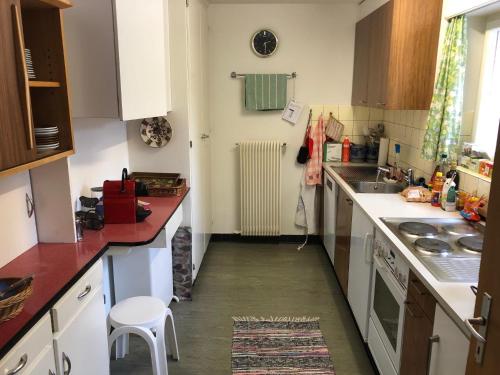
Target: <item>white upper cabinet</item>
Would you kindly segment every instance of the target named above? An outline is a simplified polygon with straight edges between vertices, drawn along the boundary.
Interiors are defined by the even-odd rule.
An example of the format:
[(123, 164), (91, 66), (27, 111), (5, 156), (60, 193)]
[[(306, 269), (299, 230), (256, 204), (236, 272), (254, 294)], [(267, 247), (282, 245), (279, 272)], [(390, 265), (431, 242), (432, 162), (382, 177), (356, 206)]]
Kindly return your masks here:
[(164, 115), (171, 110), (169, 48), (168, 5), (167, 0), (73, 0), (74, 6), (65, 12), (65, 34), (67, 51), (68, 69), (71, 85), (71, 102), (72, 116), (76, 118), (119, 118), (123, 121)]

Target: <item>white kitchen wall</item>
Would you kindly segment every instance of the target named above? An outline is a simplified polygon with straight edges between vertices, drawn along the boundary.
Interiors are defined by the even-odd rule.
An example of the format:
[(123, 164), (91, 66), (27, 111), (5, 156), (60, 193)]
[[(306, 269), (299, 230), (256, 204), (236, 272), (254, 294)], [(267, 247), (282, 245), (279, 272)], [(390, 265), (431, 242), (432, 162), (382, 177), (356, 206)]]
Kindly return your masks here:
[(103, 181), (107, 179), (120, 179), (122, 168), (129, 168), (129, 162), (127, 142), (126, 124), (116, 119), (98, 119), (89, 118), (85, 119), (73, 119), (73, 125), (76, 154), (70, 158), (70, 177), (72, 201), (76, 209), (78, 198), (80, 195), (90, 196), (90, 188), (96, 186), (102, 186)]
[(0, 205), (1, 209), (0, 216), (0, 229), (2, 234), (0, 244), (0, 268), (6, 264), (29, 248), (35, 245), (38, 241), (36, 229), (35, 214), (30, 219), (27, 214), (25, 198), (26, 193), (32, 198), (31, 186), (29, 172), (25, 172), (0, 179)]
[[(325, 103), (349, 104), (351, 100), (355, 25), (358, 9), (357, 4), (213, 4), (209, 8), (209, 92), (212, 150), (212, 203), (214, 219), (213, 233), (233, 233), (240, 230), (239, 193), (239, 156), (235, 143), (240, 141), (274, 139), (288, 143), (282, 159), (282, 234), (304, 234), (303, 230), (295, 226), (294, 220), (303, 168), (295, 163), (297, 152), (303, 139), (308, 111), (306, 107), (299, 123), (294, 126), (282, 121), (280, 112), (246, 112), (243, 107), (243, 79), (230, 79), (230, 72), (247, 73), (285, 73), (298, 72), (296, 82), (289, 81), (289, 97), (292, 93), (295, 84), (296, 99), (304, 104)], [(250, 47), (250, 39), (254, 32), (263, 27), (268, 27), (275, 31), (279, 39), (279, 48), (274, 56), (262, 59), (254, 55)]]

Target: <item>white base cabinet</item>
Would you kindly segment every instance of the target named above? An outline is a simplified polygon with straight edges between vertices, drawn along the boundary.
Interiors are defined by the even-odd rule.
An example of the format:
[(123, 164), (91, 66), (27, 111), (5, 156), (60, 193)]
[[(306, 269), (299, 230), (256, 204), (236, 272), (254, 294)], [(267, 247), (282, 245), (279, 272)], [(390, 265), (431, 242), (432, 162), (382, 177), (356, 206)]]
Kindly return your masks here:
[(333, 178), (325, 172), (324, 175), (324, 187), (323, 228), (323, 244), (330, 258), (332, 264), (334, 263), (335, 245), (336, 210), (337, 198), (337, 186)]
[[(15, 373), (19, 375), (56, 375), (56, 368), (54, 358), (54, 352), (52, 344), (52, 335), (50, 315), (47, 313), (7, 354), (0, 362), (0, 375)], [(18, 372), (14, 372), (17, 368)]]
[(54, 306), (52, 311), (54, 334), (54, 349), (58, 374), (85, 375), (91, 374), (102, 375), (109, 375), (109, 362), (107, 336), (106, 317), (102, 286), (103, 278), (103, 265), (100, 259)]
[(466, 367), (469, 348), (469, 340), (460, 330), (452, 320), (451, 320), (438, 304), (436, 307), (434, 323), (433, 334), (439, 336), (439, 341), (433, 344), (431, 358), (429, 375), (464, 375), (466, 371)]
[(368, 337), (369, 316), (371, 296), (370, 297), (373, 263), (373, 241), (375, 228), (368, 216), (364, 213), (358, 204), (354, 204), (353, 209), (350, 250), (349, 269), (348, 293), (347, 297), (357, 324), (364, 340), (367, 341)]

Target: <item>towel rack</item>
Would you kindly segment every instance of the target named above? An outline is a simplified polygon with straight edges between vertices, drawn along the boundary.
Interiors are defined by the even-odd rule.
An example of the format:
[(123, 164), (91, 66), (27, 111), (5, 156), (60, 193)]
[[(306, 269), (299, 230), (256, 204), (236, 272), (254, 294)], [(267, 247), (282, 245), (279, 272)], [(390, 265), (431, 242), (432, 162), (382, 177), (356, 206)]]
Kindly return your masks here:
[[(237, 73), (233, 71), (230, 76), (232, 78), (243, 78), (248, 74), (243, 74)], [(295, 79), (297, 77), (297, 73), (295, 72), (290, 73), (292, 74), (288, 74), (286, 75), (288, 79)]]

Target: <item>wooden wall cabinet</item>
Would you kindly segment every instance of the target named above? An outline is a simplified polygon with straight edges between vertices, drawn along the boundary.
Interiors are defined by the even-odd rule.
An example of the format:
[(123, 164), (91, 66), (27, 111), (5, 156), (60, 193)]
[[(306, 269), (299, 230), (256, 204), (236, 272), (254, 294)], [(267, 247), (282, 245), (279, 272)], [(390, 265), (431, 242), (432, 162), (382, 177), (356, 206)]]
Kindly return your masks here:
[[(63, 0), (5, 0), (0, 3), (0, 70), (1, 74), (0, 87), (0, 176), (12, 174), (42, 165), (73, 154), (73, 140), (65, 66), (64, 44), (62, 36), (62, 14), (61, 9), (70, 6), (70, 2)], [(58, 126), (60, 148), (42, 153), (38, 152), (35, 137), (35, 127)], [(27, 65), (25, 59), (25, 48), (30, 49), (36, 79), (29, 79)]]
[(78, 118), (119, 118), (124, 121), (166, 115), (171, 109), (168, 18), (168, 2), (163, 0), (74, 0), (74, 6), (65, 15), (66, 20), (64, 33), (68, 43), (69, 74), (73, 88), (71, 95), (73, 117)]
[(368, 106), (386, 109), (413, 110), (424, 110), (429, 109), (434, 85), (442, 8), (442, 0), (391, 0), (357, 23), (356, 29), (354, 72), (352, 94), (352, 105)]

